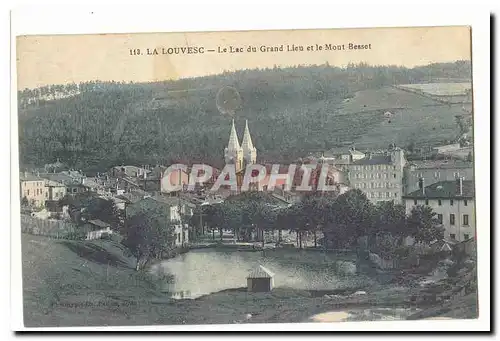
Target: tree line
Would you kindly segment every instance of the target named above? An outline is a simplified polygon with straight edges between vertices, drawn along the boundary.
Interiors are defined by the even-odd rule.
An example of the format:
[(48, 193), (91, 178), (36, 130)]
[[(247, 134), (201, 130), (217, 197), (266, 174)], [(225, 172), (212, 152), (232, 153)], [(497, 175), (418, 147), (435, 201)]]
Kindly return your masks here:
[[(224, 229), (232, 230), (238, 240), (248, 241), (253, 231), (264, 243), (264, 231), (277, 231), (280, 243), (283, 230), (296, 231), (299, 248), (302, 248), (303, 237), (307, 234), (314, 236), (314, 245), (318, 246), (317, 233), (322, 231), (323, 237), (322, 243), (325, 248), (342, 249), (357, 248), (361, 237), (367, 237), (369, 247), (382, 248), (381, 253), (388, 253), (386, 242), (392, 240), (393, 249), (402, 246), (405, 237), (411, 236), (419, 243), (427, 243), (444, 238), (444, 230), (440, 225), (435, 213), (429, 206), (415, 206), (407, 216), (404, 205), (396, 204), (392, 201), (385, 201), (373, 204), (360, 189), (354, 189), (340, 195), (332, 194), (314, 193), (304, 196), (301, 201), (286, 207), (281, 207), (271, 204), (270, 194), (250, 192), (231, 197), (222, 203), (203, 207), (204, 222), (211, 231), (218, 231), (221, 239)], [(193, 217), (192, 227), (198, 226), (196, 213)]]
[[(337, 115), (340, 102), (360, 90), (404, 83), (427, 82), (437, 78), (452, 77), (470, 78), (470, 62), (462, 62), (432, 65), (410, 69), (396, 66), (371, 66), (364, 64), (352, 64), (342, 68), (325, 65), (306, 67), (274, 68), (228, 72), (218, 75), (153, 83), (93, 82), (65, 85), (53, 85), (37, 89), (26, 89), (19, 92), (19, 148), (21, 164), (28, 167), (41, 167), (58, 159), (70, 167), (83, 170), (90, 174), (117, 164), (169, 164), (177, 162), (203, 162), (217, 167), (223, 164), (222, 151), (227, 142), (232, 117), (219, 112), (216, 102), (217, 92), (227, 85), (238, 90), (243, 103), (235, 114), (238, 132), (241, 136), (245, 119), (249, 120), (254, 141), (259, 147), (259, 159), (264, 161), (289, 162), (313, 150), (325, 150), (355, 139), (382, 122), (383, 116), (364, 113), (353, 115)], [(51, 101), (41, 100), (30, 102), (30, 98), (66, 92), (70, 96)]]

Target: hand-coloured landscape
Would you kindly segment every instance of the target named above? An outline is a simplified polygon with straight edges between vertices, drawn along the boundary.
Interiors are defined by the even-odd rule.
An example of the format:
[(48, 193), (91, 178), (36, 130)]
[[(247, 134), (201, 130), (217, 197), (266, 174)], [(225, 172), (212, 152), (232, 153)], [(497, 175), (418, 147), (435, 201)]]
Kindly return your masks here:
[[(477, 319), (476, 238), (472, 77), (469, 27), (281, 31), (18, 37), (19, 194), (21, 221), (24, 319), (25, 327), (211, 324), (440, 319)], [(79, 45), (95, 52), (85, 56)]]

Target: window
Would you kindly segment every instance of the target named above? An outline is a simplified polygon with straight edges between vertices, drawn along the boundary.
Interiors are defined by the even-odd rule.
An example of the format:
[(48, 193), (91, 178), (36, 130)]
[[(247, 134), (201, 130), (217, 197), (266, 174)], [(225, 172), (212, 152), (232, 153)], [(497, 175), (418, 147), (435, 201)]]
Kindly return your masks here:
[(455, 214), (450, 214), (450, 225), (455, 225)]
[(454, 200), (452, 199), (450, 199), (450, 205), (453, 206), (454, 204)]
[(388, 178), (388, 174), (386, 173), (384, 173), (384, 178), (387, 179)]
[(177, 238), (178, 242), (181, 242), (181, 233), (177, 233)]
[(440, 177), (440, 173), (439, 172), (435, 172), (434, 175), (434, 176), (436, 179)]
[(442, 214), (438, 214), (437, 217), (440, 224), (444, 223), (443, 222), (443, 215)]
[(468, 201), (466, 200), (464, 200), (464, 206), (467, 206), (468, 205)]
[(390, 196), (390, 192), (386, 192), (386, 197), (389, 198)]
[(425, 205), (429, 205), (429, 201), (427, 198), (425, 201)]
[(466, 214), (464, 214), (463, 217), (463, 224), (464, 226), (468, 226), (469, 224), (469, 216)]
[(393, 170), (396, 170), (396, 166), (392, 167), (395, 169)]
[(417, 205), (417, 201), (418, 200), (414, 199), (414, 205)]
[(380, 178), (380, 173), (377, 173), (376, 176), (378, 178)]
[(396, 174), (395, 172), (393, 176), (395, 179), (397, 175)]
[(455, 240), (456, 239), (456, 235), (454, 234), (450, 234), (450, 239)]
[(394, 195), (394, 197), (397, 197), (397, 194), (399, 193), (395, 192)]
[(30, 190), (28, 188), (27, 193), (27, 195), (30, 195)]
[(439, 198), (438, 200), (438, 206), (441, 206), (442, 204), (442, 202)]
[(469, 234), (464, 234), (464, 240), (468, 240), (469, 238)]

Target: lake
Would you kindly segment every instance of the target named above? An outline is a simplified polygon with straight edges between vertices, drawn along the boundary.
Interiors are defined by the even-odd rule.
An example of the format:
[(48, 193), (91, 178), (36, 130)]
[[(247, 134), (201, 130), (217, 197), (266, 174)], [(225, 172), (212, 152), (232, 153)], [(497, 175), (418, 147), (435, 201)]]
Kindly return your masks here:
[(249, 272), (261, 264), (274, 273), (274, 288), (283, 287), (307, 290), (331, 290), (347, 288), (355, 288), (375, 284), (376, 280), (365, 274), (356, 272), (356, 255), (337, 255), (318, 251), (292, 250), (240, 251), (226, 251), (211, 249), (201, 249), (190, 251), (177, 257), (160, 262), (151, 267), (151, 273), (160, 277), (166, 277), (161, 282), (162, 291), (176, 298), (193, 298), (227, 289), (246, 287), (246, 278)]

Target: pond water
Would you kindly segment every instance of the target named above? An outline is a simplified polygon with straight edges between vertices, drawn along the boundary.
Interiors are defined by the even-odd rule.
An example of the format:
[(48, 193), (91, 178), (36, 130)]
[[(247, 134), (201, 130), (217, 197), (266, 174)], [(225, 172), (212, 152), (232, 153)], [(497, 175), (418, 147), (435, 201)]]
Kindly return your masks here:
[(331, 290), (347, 288), (354, 288), (374, 284), (376, 280), (364, 274), (356, 272), (356, 255), (345, 255), (341, 256), (315, 251), (281, 250), (253, 251), (223, 251), (211, 249), (194, 250), (154, 265), (151, 269), (151, 273), (161, 278), (162, 291), (176, 298), (193, 298), (227, 289), (247, 287), (246, 278), (248, 273), (261, 264), (274, 273), (274, 287), (286, 287), (295, 289), (314, 290)]

